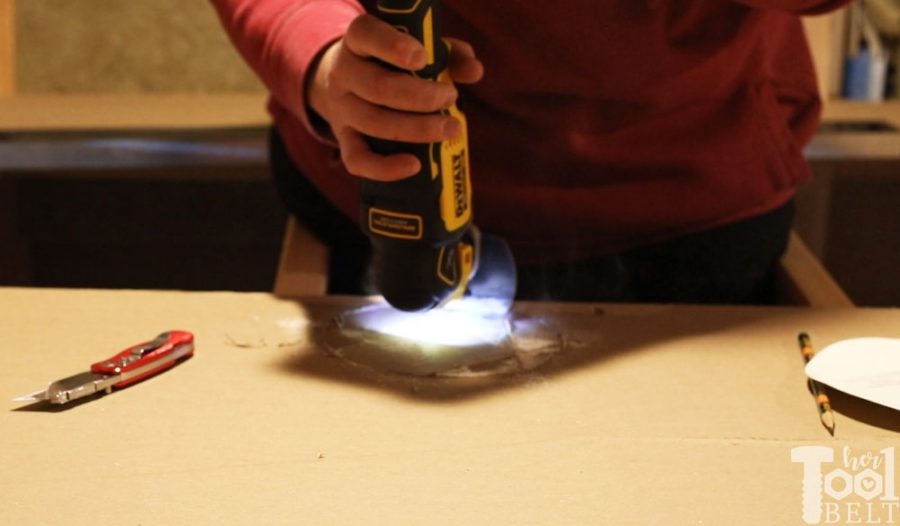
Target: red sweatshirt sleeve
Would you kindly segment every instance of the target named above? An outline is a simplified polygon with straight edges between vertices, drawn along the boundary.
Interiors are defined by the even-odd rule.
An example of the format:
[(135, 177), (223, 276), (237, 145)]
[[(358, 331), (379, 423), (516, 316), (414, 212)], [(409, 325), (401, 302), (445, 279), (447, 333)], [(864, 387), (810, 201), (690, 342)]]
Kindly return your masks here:
[(777, 10), (790, 12), (799, 15), (812, 15), (825, 13), (839, 8), (851, 2), (853, 0), (734, 0), (735, 2), (758, 8)]
[(311, 66), (322, 49), (328, 44), (344, 35), (350, 22), (365, 11), (360, 3), (354, 0), (211, 0), (217, 11), (223, 25), (239, 52), (262, 81), (279, 104), (290, 111), (315, 135), (307, 110), (304, 88), (305, 80)]

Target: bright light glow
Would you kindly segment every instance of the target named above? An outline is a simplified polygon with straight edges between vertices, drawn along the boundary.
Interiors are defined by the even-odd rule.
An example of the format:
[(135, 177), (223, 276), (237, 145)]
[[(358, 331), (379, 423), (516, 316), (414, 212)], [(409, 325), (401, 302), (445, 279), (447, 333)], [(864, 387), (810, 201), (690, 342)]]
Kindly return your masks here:
[(510, 335), (510, 325), (505, 315), (497, 315), (495, 310), (492, 314), (485, 314), (484, 308), (460, 308), (459, 304), (451, 308), (444, 308), (421, 313), (410, 313), (398, 311), (385, 305), (378, 305), (364, 308), (344, 316), (348, 326), (403, 339), (425, 346), (465, 347), (495, 344), (499, 343)]
[(509, 333), (509, 326), (504, 320), (495, 318), (482, 318), (467, 313), (443, 311), (434, 311), (428, 313), (385, 319), (383, 323), (371, 329), (381, 333), (413, 341), (422, 344), (428, 344), (459, 347), (497, 343), (503, 340)]

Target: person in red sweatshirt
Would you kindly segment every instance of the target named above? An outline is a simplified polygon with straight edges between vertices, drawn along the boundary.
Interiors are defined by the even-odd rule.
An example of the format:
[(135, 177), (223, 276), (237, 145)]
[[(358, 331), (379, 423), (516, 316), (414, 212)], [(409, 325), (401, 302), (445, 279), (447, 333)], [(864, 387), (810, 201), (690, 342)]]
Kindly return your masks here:
[(536, 1), (445, 0), (442, 4), (444, 33), (453, 38), (450, 70), (455, 86), (427, 82), (380, 65), (379, 61), (412, 71), (425, 65), (425, 52), (415, 40), (368, 14), (374, 2), (347, 0), (212, 0), (233, 43), (271, 92), (271, 158), (275, 183), (291, 212), (331, 248), (330, 291), (338, 293), (364, 293), (368, 242), (357, 226), (359, 178), (395, 180), (418, 172), (418, 160), (408, 155), (379, 156), (368, 149), (364, 135), (413, 142), (433, 142), (456, 136), (460, 125), (451, 117), (434, 113), (457, 100), (468, 116), (475, 220), (481, 229), (506, 238), (519, 264), (519, 297), (529, 299), (739, 303), (772, 301), (775, 264), (784, 250), (793, 215), (794, 189), (811, 177), (801, 151), (818, 125), (820, 106), (815, 75), (799, 16), (827, 12), (850, 0), (569, 0), (553, 4)]

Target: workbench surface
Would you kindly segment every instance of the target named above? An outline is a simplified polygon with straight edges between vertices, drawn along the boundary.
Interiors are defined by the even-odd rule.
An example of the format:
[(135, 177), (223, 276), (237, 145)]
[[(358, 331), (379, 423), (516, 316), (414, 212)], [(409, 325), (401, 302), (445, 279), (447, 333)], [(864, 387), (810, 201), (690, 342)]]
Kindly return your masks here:
[[(900, 417), (886, 409), (832, 392), (837, 433), (832, 439), (819, 423), (795, 339), (798, 331), (809, 331), (817, 348), (842, 339), (863, 336), (900, 337), (900, 310), (542, 304), (518, 304), (517, 315), (543, 318), (558, 327), (566, 346), (544, 366), (523, 375), (471, 380), (397, 377), (354, 367), (323, 351), (317, 335), (335, 313), (363, 300), (344, 298), (284, 300), (265, 294), (19, 289), (0, 289), (0, 394), (8, 406), (0, 417), (0, 524), (740, 524), (801, 524), (803, 466), (791, 462), (792, 447), (814, 445), (834, 447), (836, 468), (846, 445), (853, 454), (885, 450), (900, 443)], [(41, 411), (8, 401), (168, 329), (187, 329), (196, 335), (195, 357), (138, 385), (59, 411)]]

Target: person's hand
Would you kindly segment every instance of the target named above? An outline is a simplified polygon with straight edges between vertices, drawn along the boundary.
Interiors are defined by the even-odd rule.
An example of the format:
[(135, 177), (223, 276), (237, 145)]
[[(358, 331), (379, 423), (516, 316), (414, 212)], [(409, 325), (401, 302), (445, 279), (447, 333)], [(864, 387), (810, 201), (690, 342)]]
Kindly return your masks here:
[[(458, 94), (453, 84), (427, 81), (387, 67), (379, 61), (407, 70), (415, 71), (424, 68), (427, 60), (424, 47), (415, 39), (373, 16), (365, 14), (355, 19), (348, 28), (347, 34), (324, 51), (314, 72), (310, 75), (307, 88), (307, 99), (310, 107), (328, 122), (339, 145), (344, 165), (351, 174), (377, 180), (390, 181), (412, 176), (420, 170), (420, 161), (411, 154), (380, 155), (371, 151), (363, 136), (415, 143), (429, 143), (454, 138), (461, 132), (461, 125), (454, 117), (434, 113), (452, 106)], [(483, 76), (483, 68), (470, 45), (456, 39), (446, 39), (450, 44), (449, 71), (453, 82), (476, 83)]]

